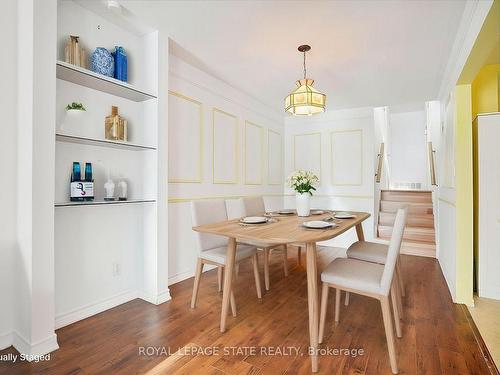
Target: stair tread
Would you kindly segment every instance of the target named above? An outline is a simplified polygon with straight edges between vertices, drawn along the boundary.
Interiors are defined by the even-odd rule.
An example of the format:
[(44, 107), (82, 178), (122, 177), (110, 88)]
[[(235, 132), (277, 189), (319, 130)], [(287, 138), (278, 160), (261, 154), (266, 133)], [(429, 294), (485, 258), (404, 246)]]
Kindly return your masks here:
[(382, 192), (399, 192), (418, 193), (423, 193), (430, 194), (433, 192), (430, 190), (421, 190), (403, 189), (381, 189)]
[[(418, 226), (406, 225), (405, 230), (416, 231), (435, 232), (435, 229), (433, 228), (422, 227)], [(379, 228), (386, 229), (393, 228), (393, 226), (391, 225), (387, 225), (379, 224)]]
[[(408, 217), (417, 218), (428, 219), (432, 217), (433, 219), (434, 215), (435, 214), (431, 213), (422, 214), (418, 213), (408, 213)], [(395, 217), (397, 213), (393, 212), (383, 211), (379, 211), (379, 215), (384, 216), (388, 216)]]
[(402, 201), (386, 200), (382, 199), (381, 202), (381, 203), (398, 204), (405, 204), (419, 206), (428, 206), (432, 207), (434, 203), (430, 202), (410, 202)]

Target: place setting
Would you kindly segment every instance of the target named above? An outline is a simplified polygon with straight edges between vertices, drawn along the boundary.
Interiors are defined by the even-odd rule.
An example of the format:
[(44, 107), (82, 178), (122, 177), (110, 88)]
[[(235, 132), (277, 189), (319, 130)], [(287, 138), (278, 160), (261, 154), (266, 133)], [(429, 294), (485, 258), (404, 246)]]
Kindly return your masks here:
[(242, 226), (256, 226), (265, 225), (265, 224), (277, 222), (278, 220), (274, 218), (265, 216), (246, 216), (248, 217), (243, 217), (239, 219), (238, 224)]

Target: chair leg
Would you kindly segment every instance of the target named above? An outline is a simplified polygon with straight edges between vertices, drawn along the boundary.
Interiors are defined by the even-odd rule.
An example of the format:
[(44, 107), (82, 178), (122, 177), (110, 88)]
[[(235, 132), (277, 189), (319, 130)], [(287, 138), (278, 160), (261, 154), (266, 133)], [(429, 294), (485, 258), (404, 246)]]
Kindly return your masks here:
[(322, 343), (323, 341), (325, 323), (326, 319), (327, 305), (328, 301), (329, 287), (327, 283), (323, 283), (322, 290), (321, 302), (320, 313), (320, 321), (319, 332), (318, 343)]
[(194, 281), (191, 303), (191, 308), (195, 308), (196, 306), (197, 299), (199, 288), (199, 286), (204, 264), (203, 265), (202, 259), (198, 258), (197, 263), (196, 271)]
[(283, 254), (284, 270), (284, 274), (286, 278), (289, 274), (288, 265), (287, 245), (283, 245)]
[(223, 267), (222, 266), (218, 266), (218, 291), (221, 292), (222, 290), (223, 271)]
[(258, 298), (261, 299), (262, 297), (261, 287), (259, 271), (258, 266), (258, 258), (257, 254), (254, 254), (252, 258), (253, 270), (254, 272), (255, 284)]
[(349, 305), (350, 297), (350, 292), (346, 291), (344, 304), (346, 305), (344, 306), (348, 306)]
[(297, 262), (300, 267), (301, 263), (301, 251), (302, 253), (301, 249), (302, 250), (301, 246), (298, 246), (297, 258)]
[[(233, 280), (231, 292), (230, 297), (230, 301), (231, 309), (233, 317), (236, 317), (237, 315), (237, 310), (235, 298), (234, 293), (234, 285), (235, 285), (234, 281), (236, 278), (236, 271), (238, 264), (239, 263), (235, 264), (235, 267), (233, 275)], [(224, 272), (224, 275), (227, 276), (227, 272)]]
[(337, 288), (336, 289), (336, 293), (335, 312), (335, 323), (337, 323), (339, 322), (340, 306), (341, 294), (341, 290)]
[(230, 301), (231, 309), (233, 317), (236, 317), (237, 315), (236, 303), (235, 300), (234, 293), (232, 290), (230, 296)]
[(264, 268), (265, 288), (267, 292), (270, 288), (269, 275), (269, 249), (264, 248)]
[(393, 330), (391, 313), (389, 300), (387, 296), (382, 296), (380, 300), (385, 331), (391, 368), (393, 374), (397, 374), (398, 370), (394, 338), (394, 334)]
[(400, 256), (398, 256), (396, 264), (396, 272), (399, 282), (400, 291), (402, 296), (405, 297), (405, 287), (403, 278), (402, 273), (402, 269), (401, 265)]
[(235, 275), (234, 273), (235, 280), (238, 279), (239, 275), (240, 264), (238, 263), (236, 264), (235, 265)]
[(394, 320), (396, 332), (396, 336), (399, 338), (403, 337), (402, 336), (401, 326), (399, 312), (399, 308), (397, 298), (397, 291), (396, 289), (397, 287), (394, 281), (393, 281), (391, 286), (390, 295), (393, 310)]
[(395, 290), (396, 297), (399, 315), (399, 317), (402, 321), (404, 313), (403, 306), (403, 302), (401, 294), (401, 290), (397, 276), (395, 274), (393, 281), (395, 284), (394, 290)]

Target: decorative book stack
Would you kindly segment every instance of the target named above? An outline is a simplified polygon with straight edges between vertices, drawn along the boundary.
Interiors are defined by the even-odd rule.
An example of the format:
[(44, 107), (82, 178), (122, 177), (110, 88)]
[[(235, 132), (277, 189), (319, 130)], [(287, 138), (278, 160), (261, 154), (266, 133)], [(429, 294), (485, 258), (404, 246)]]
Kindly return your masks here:
[(65, 47), (65, 62), (81, 67), (86, 68), (87, 62), (86, 54), (84, 49), (80, 45), (79, 40), (79, 36), (70, 35), (70, 38), (67, 43)]

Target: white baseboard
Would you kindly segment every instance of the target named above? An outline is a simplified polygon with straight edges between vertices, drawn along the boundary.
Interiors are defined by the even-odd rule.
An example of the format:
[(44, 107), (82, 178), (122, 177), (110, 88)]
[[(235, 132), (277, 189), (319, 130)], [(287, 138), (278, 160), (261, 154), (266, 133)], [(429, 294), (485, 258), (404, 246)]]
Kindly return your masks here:
[(161, 292), (157, 295), (153, 295), (145, 292), (141, 292), (139, 296), (139, 298), (140, 298), (147, 302), (157, 305), (159, 305), (170, 300), (171, 298), (170, 292), (167, 288), (167, 290), (163, 292)]
[(30, 343), (27, 339), (17, 332), (15, 330), (12, 335), (12, 344), (20, 354), (24, 354), (26, 356), (26, 360), (30, 361), (34, 359), (29, 357), (34, 356), (39, 356), (47, 354), (58, 349), (59, 347), (57, 340), (57, 335), (54, 333), (45, 339), (39, 341), (34, 343)]
[(56, 316), (55, 323), (55, 328), (58, 329), (89, 317), (140, 297), (140, 293), (134, 290), (123, 292), (109, 298), (92, 303), (71, 311)]
[[(168, 284), (169, 286), (176, 283), (183, 281), (190, 278), (194, 276), (195, 272), (195, 269), (189, 269), (189, 270), (178, 273), (168, 278)], [(210, 265), (205, 265), (204, 268), (204, 272), (206, 272), (216, 268), (216, 266)]]
[(490, 288), (492, 289), (484, 288), (479, 288), (478, 295), (479, 297), (491, 299), (500, 300), (500, 290), (498, 289)]
[(7, 333), (1, 334), (0, 335), (0, 350), (2, 350), (12, 346), (13, 339), (13, 335), (12, 332)]

